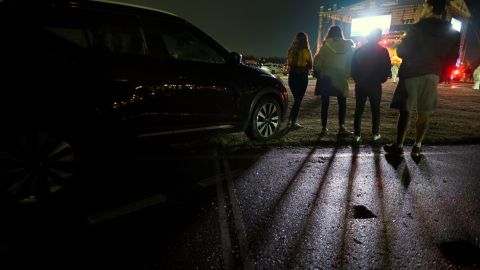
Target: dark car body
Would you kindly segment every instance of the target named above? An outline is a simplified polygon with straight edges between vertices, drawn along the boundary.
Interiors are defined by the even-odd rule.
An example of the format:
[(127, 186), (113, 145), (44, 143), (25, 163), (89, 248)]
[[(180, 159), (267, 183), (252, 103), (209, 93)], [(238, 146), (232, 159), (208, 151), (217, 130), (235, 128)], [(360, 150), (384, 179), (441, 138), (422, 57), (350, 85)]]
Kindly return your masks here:
[[(2, 39), (0, 50), (3, 68), (0, 84), (0, 118), (2, 125), (2, 144), (0, 149), (9, 159), (0, 165), (12, 167), (13, 157), (22, 156), (21, 145), (30, 144), (32, 140), (46, 141), (68, 146), (57, 153), (70, 152), (69, 158), (78, 157), (78, 149), (83, 150), (98, 141), (121, 141), (130, 139), (159, 136), (159, 140), (171, 140), (172, 135), (202, 132), (225, 131), (229, 132), (244, 131), (253, 140), (268, 140), (276, 135), (287, 110), (287, 91), (282, 82), (267, 73), (241, 64), (241, 55), (227, 50), (206, 34), (185, 20), (174, 15), (152, 9), (103, 1), (42, 1), (2, 0), (0, 4), (0, 32)], [(44, 166), (45, 162), (28, 162), (20, 166), (30, 174), (41, 172), (42, 177), (49, 173)], [(11, 189), (11, 175), (0, 172), (2, 188)]]

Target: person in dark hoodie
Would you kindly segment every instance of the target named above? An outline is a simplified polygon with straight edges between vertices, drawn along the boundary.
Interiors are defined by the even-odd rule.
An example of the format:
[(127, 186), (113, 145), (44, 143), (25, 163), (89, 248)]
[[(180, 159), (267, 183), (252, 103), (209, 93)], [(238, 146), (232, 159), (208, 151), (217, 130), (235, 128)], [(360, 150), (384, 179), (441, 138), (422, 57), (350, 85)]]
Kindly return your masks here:
[(354, 44), (352, 40), (348, 40), (344, 39), (342, 29), (338, 26), (331, 26), (323, 45), (315, 56), (313, 64), (314, 72), (317, 82), (315, 89), (315, 95), (320, 95), (322, 100), (321, 111), (321, 118), (322, 126), (321, 135), (325, 135), (328, 130), (327, 125), (329, 101), (329, 96), (336, 96), (339, 106), (339, 127), (338, 134), (343, 135), (352, 134), (345, 128), (346, 106), (346, 100), (349, 90), (347, 81), (350, 76), (351, 66), (351, 60), (353, 53)]
[(459, 55), (460, 33), (452, 29), (451, 24), (441, 19), (441, 15), (445, 10), (447, 0), (425, 0), (420, 21), (413, 26), (397, 49), (398, 56), (403, 59), (399, 74), (400, 80), (395, 91), (390, 108), (399, 109), (399, 116), (397, 124), (397, 138), (395, 143), (384, 146), (384, 150), (389, 154), (403, 157), (403, 145), (412, 110), (416, 107), (417, 114), (416, 127), (416, 140), (411, 152), (412, 157), (419, 157), (422, 152), (422, 142), (425, 136), (431, 112), (436, 108), (438, 100), (437, 93), (438, 82), (445, 79), (446, 70), (454, 64)]
[(355, 82), (355, 91), (356, 103), (354, 121), (354, 141), (359, 142), (361, 138), (361, 120), (367, 99), (369, 99), (372, 116), (372, 130), (373, 140), (376, 141), (382, 137), (379, 132), (380, 120), (380, 105), (382, 94), (382, 83), (387, 80), (391, 69), (391, 61), (387, 49), (379, 45), (382, 35), (382, 29), (376, 28), (371, 31), (367, 37), (367, 43), (356, 50), (353, 56), (351, 70), (351, 75)]

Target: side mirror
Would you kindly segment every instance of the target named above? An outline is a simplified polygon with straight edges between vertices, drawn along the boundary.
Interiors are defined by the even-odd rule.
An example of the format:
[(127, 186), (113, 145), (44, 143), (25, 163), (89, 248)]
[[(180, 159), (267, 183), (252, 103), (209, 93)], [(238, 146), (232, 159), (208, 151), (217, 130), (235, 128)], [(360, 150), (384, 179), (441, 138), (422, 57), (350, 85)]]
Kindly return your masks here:
[(230, 52), (228, 56), (228, 63), (235, 65), (239, 65), (241, 63), (242, 59), (242, 55), (236, 52)]

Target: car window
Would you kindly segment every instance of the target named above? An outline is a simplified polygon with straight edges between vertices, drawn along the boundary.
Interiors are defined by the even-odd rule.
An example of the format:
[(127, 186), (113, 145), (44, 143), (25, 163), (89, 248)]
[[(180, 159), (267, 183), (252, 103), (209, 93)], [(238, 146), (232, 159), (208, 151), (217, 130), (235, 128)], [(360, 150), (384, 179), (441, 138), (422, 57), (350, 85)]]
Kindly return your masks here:
[(139, 25), (135, 17), (125, 14), (120, 14), (87, 10), (53, 10), (37, 18), (40, 26), (49, 31), (73, 43), (83, 47), (88, 47), (115, 53), (145, 55), (147, 50)]
[(59, 12), (56, 10), (51, 10), (43, 12), (38, 12), (35, 19), (37, 25), (46, 30), (64, 39), (77, 45), (85, 48), (89, 46), (87, 35), (88, 30), (82, 22), (81, 14), (77, 12), (71, 12), (65, 11)]
[(146, 54), (146, 48), (141, 31), (134, 17), (111, 15), (110, 16), (99, 19), (95, 25), (95, 28), (93, 29), (92, 42), (93, 47), (99, 49), (117, 53), (144, 55)]
[(226, 62), (224, 57), (216, 50), (206, 42), (193, 33), (186, 29), (173, 32), (167, 32), (162, 35), (163, 41), (168, 54), (173, 58), (183, 60), (202, 62), (211, 63), (222, 64)]
[(46, 29), (63, 38), (73, 43), (82, 47), (88, 47), (88, 43), (84, 29), (80, 28), (68, 27), (45, 27)]

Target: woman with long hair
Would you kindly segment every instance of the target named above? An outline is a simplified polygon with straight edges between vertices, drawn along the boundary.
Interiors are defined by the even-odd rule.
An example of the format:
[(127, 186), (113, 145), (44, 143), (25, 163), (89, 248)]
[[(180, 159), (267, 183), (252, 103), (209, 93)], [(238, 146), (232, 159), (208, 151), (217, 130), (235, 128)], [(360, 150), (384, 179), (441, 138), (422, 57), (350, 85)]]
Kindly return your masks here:
[(330, 27), (323, 45), (315, 56), (314, 61), (314, 72), (317, 82), (315, 90), (315, 94), (321, 96), (322, 103), (321, 108), (321, 115), (322, 129), (321, 134), (324, 135), (328, 130), (327, 126), (328, 112), (330, 96), (336, 96), (339, 107), (339, 129), (338, 134), (343, 135), (352, 134), (345, 128), (346, 106), (346, 98), (349, 92), (348, 83), (348, 79), (350, 76), (350, 69), (353, 52), (354, 44), (352, 40), (346, 40), (343, 35), (342, 29), (338, 26)]
[(293, 96), (294, 101), (289, 118), (289, 128), (292, 130), (303, 128), (300, 124), (296, 123), (301, 103), (307, 88), (308, 82), (308, 74), (312, 67), (312, 57), (307, 34), (303, 32), (296, 33), (296, 35), (288, 51), (288, 56), (287, 58), (289, 70), (288, 84)]

